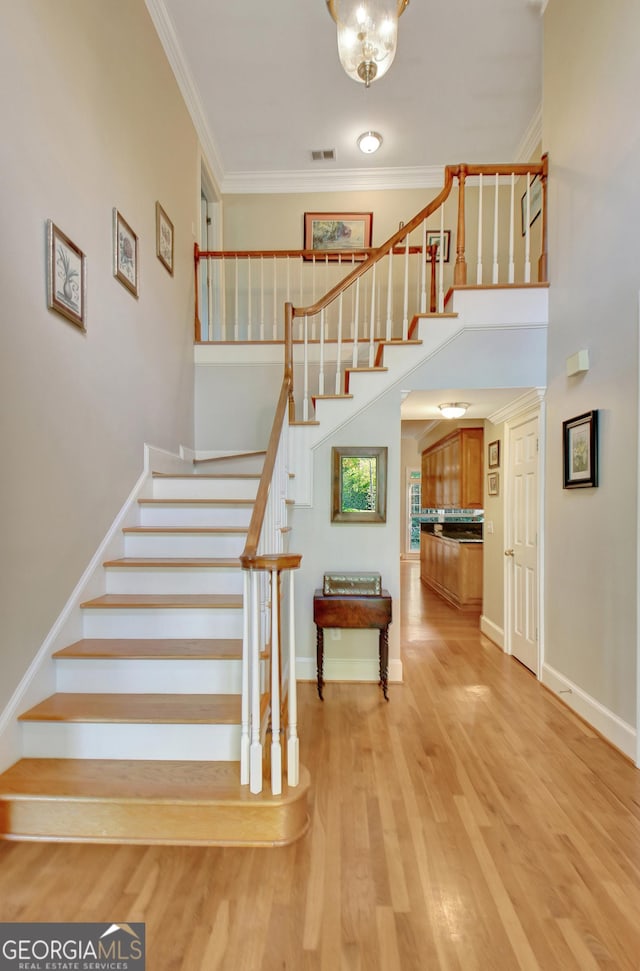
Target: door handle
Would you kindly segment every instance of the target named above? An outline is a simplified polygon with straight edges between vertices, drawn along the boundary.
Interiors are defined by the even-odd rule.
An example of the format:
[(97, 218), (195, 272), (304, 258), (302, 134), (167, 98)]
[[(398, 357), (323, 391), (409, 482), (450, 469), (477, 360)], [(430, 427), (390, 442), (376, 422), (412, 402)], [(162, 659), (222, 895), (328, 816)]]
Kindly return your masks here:
[(509, 550), (505, 550), (504, 555), (508, 557), (514, 557), (515, 554), (514, 549), (507, 549)]

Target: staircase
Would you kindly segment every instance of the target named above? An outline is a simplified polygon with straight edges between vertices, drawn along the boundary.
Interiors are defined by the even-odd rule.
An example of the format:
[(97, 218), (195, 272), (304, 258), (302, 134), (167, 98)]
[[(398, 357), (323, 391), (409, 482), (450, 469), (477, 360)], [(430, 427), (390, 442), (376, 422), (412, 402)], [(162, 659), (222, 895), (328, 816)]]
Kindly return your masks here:
[[(283, 795), (252, 794), (240, 782), (241, 676), (243, 621), (243, 578), (240, 561), (259, 479), (259, 472), (218, 471), (219, 463), (213, 461), (181, 475), (153, 473), (151, 497), (138, 499), (139, 524), (123, 529), (124, 556), (104, 562), (104, 594), (81, 604), (83, 638), (54, 654), (57, 692), (21, 714), (23, 758), (0, 777), (0, 836), (11, 839), (224, 845), (277, 845), (295, 841), (306, 829), (308, 776), (303, 769), (296, 789), (283, 788)], [(247, 468), (241, 457), (236, 465)]]

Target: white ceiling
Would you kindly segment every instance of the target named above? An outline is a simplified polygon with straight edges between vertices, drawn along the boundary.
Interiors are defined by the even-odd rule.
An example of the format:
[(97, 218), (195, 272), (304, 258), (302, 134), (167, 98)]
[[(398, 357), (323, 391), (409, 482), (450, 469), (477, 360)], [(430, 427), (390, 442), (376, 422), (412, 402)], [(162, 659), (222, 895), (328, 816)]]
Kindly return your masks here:
[[(461, 162), (507, 162), (530, 156), (540, 136), (543, 0), (412, 0), (400, 20), (397, 56), (387, 75), (367, 89), (348, 78), (338, 62), (335, 26), (322, 0), (145, 0), (192, 114), (208, 160), (223, 192), (377, 187), (440, 184), (443, 165)], [(376, 156), (364, 156), (357, 150), (356, 137), (368, 128), (380, 131), (385, 141)], [(336, 149), (335, 162), (311, 162), (311, 149)]]
[(464, 402), (469, 406), (463, 420), (481, 420), (498, 414), (524, 396), (532, 389), (518, 388), (500, 388), (478, 389), (450, 388), (446, 389), (411, 391), (407, 394), (401, 405), (401, 416), (404, 437), (420, 438), (433, 423), (442, 422), (445, 426), (448, 422), (443, 419), (438, 409), (439, 404), (453, 402)]

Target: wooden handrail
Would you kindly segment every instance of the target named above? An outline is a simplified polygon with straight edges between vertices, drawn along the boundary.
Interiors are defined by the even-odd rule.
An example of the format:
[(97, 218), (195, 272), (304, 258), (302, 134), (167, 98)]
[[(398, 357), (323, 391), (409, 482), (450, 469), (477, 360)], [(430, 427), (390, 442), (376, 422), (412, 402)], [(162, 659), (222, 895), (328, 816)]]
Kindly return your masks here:
[(323, 264), (327, 261), (334, 263), (340, 262), (347, 263), (367, 257), (376, 252), (376, 248), (364, 248), (360, 250), (304, 250), (240, 250), (234, 251), (228, 250), (202, 251), (198, 250), (198, 259), (227, 259), (275, 258), (297, 258), (301, 257), (306, 261), (312, 263)]
[(409, 222), (404, 225), (366, 259), (318, 301), (309, 307), (293, 308), (293, 317), (312, 316), (324, 309), (341, 293), (348, 289), (354, 281), (367, 272), (374, 264), (380, 260), (402, 240), (442, 205), (451, 192), (454, 178), (458, 170), (459, 166), (445, 166), (445, 183), (441, 192), (416, 215)]
[(288, 409), (289, 401), (290, 383), (285, 376), (282, 383), (271, 432), (252, 515), (249, 526), (244, 550), (239, 559), (244, 569), (254, 568), (257, 560), (257, 551), (269, 494), (281, 432)]

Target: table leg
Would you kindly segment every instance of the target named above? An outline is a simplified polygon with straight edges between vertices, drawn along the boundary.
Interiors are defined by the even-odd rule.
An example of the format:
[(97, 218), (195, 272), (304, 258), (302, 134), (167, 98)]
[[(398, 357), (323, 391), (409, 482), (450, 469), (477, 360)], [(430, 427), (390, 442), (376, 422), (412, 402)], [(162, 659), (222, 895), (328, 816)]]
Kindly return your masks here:
[(379, 653), (380, 679), (379, 683), (382, 687), (385, 700), (389, 701), (388, 692), (388, 626), (380, 629), (379, 642)]
[(320, 700), (323, 700), (323, 662), (324, 640), (324, 633), (323, 628), (317, 626), (317, 689)]

